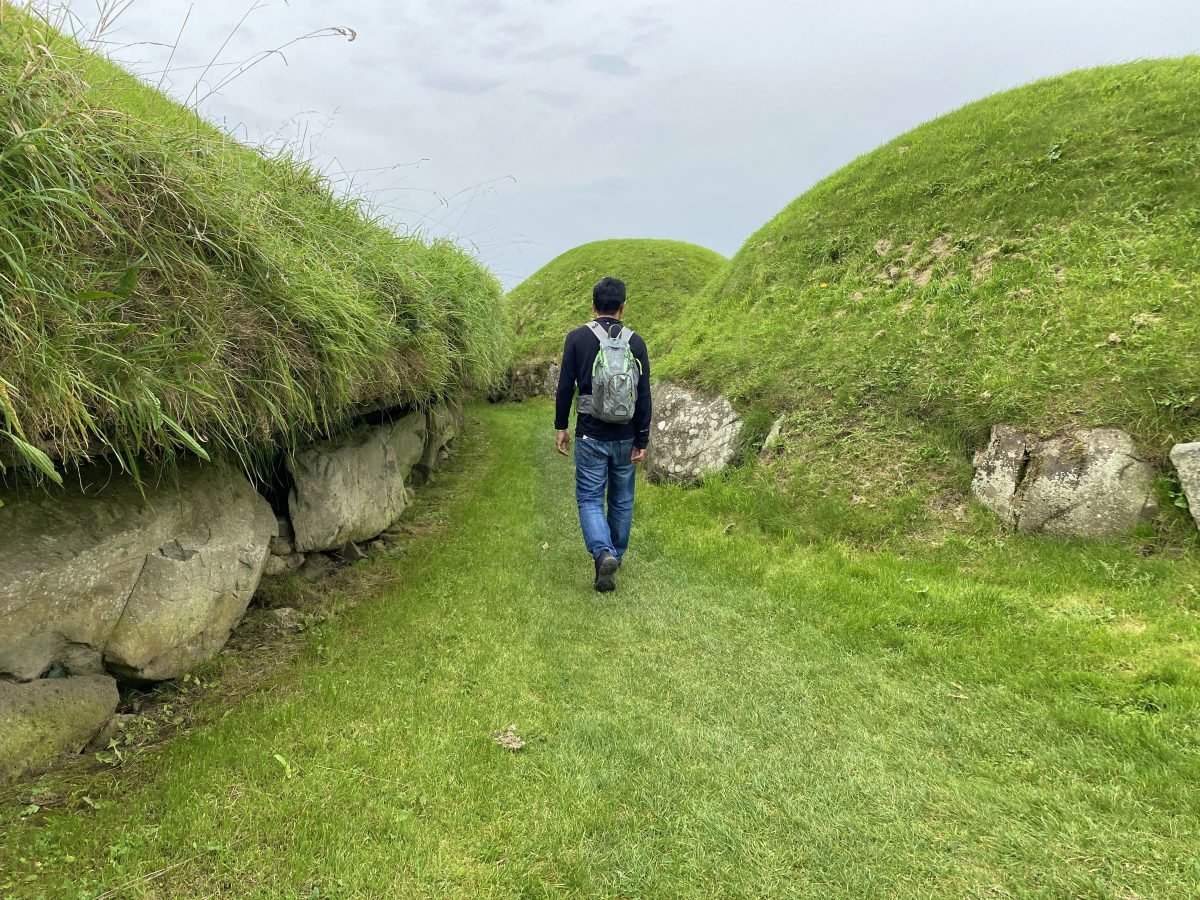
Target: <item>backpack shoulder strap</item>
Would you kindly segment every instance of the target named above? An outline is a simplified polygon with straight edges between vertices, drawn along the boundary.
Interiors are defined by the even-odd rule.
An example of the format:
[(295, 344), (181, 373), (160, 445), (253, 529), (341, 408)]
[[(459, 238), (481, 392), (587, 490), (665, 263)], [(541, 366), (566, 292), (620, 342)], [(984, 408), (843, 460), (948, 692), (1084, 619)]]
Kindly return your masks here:
[(634, 333), (629, 327), (623, 327), (618, 338), (628, 344)]
[(591, 321), (587, 326), (598, 339), (602, 342), (608, 337), (603, 328), (597, 321)]

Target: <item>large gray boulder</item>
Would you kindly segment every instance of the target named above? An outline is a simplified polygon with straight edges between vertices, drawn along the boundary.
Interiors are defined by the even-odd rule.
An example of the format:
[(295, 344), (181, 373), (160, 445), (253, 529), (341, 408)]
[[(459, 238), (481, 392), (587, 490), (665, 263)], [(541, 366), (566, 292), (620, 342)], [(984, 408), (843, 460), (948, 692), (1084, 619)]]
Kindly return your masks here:
[(115, 679), (102, 675), (67, 678), (43, 679), (28, 683), (0, 682), (0, 783), (45, 766), (63, 754), (80, 752), (115, 711), (119, 699)]
[(1171, 450), (1170, 459), (1176, 470), (1192, 516), (1199, 528), (1200, 526), (1200, 442), (1178, 444)]
[(737, 456), (742, 423), (729, 402), (722, 396), (708, 396), (665, 382), (659, 382), (652, 387), (653, 415), (647, 466), (648, 476), (656, 480), (686, 482), (698, 481), (704, 474), (717, 471), (729, 465)]
[(168, 679), (183, 673), (219, 650), (244, 613), (260, 577), (276, 522), (269, 505), (240, 473), (224, 467), (191, 463), (183, 465), (175, 478), (141, 494), (133, 480), (99, 467), (82, 472), (78, 483), (63, 491), (4, 492), (0, 517), (0, 675), (22, 681), (35, 679), (57, 661), (73, 675), (101, 673), (106, 668), (134, 680)]
[(378, 425), (363, 426), (344, 436), (301, 450), (288, 463), (294, 482), (289, 501), (295, 551), (305, 552), (338, 549), (350, 542), (367, 540), (381, 533), (401, 515), (406, 505), (405, 481), (425, 452), (427, 428), (425, 412), (414, 412), (397, 421)]
[(988, 447), (976, 456), (976, 475), (971, 488), (975, 496), (1023, 533), (1093, 538), (1111, 537), (1126, 534), (1140, 521), (1153, 515), (1158, 509), (1154, 493), (1154, 469), (1139, 456), (1130, 435), (1116, 428), (1081, 429), (1039, 440), (1035, 436), (1007, 426), (995, 426)]

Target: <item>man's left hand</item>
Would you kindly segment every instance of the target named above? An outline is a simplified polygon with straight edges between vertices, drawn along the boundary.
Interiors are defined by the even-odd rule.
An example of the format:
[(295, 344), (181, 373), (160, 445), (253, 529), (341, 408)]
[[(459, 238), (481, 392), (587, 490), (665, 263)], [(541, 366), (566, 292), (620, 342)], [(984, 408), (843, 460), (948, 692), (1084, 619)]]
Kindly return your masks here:
[(631, 457), (631, 462), (636, 465), (645, 461), (647, 453), (646, 448), (634, 448)]

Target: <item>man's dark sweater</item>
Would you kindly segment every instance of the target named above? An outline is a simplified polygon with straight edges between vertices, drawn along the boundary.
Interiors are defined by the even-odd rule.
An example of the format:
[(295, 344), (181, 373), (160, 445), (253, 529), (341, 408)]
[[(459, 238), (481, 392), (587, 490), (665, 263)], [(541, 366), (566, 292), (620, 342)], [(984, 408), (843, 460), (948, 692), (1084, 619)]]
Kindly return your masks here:
[[(633, 421), (624, 425), (605, 422), (583, 413), (577, 416), (576, 437), (586, 436), (595, 440), (614, 441), (633, 439), (635, 448), (646, 448), (649, 442), (651, 418), (650, 367), (647, 348), (643, 339), (635, 333), (630, 340), (630, 350), (641, 365), (637, 399)], [(557, 391), (555, 426), (556, 430), (564, 430), (568, 428), (573, 397), (577, 384), (580, 395), (590, 395), (592, 391), (592, 369), (599, 350), (599, 339), (586, 325), (569, 332), (565, 342)], [(607, 332), (620, 321), (605, 315), (595, 319)]]

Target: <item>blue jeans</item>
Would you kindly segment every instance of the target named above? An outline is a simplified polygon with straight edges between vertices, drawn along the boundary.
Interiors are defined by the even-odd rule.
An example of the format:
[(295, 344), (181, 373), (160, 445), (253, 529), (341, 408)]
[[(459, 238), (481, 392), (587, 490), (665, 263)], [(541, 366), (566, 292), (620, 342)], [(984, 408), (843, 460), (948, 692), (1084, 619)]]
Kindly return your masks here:
[[(575, 443), (576, 496), (584, 540), (588, 550), (596, 560), (606, 550), (621, 560), (628, 547), (633, 514), (636, 467), (631, 461), (634, 440), (601, 441), (581, 436)], [(604, 508), (607, 489), (607, 514)]]

